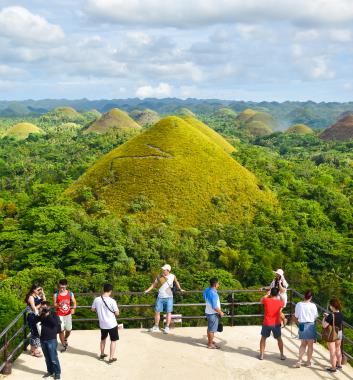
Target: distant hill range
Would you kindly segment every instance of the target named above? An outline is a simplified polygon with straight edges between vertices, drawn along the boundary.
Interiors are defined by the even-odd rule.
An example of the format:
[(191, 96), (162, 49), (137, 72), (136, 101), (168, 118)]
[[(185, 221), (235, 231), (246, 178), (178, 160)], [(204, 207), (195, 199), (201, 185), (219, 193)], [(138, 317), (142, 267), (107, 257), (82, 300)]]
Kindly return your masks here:
[[(94, 109), (102, 113), (105, 113), (113, 108), (119, 108), (129, 113), (134, 110), (152, 110), (162, 116), (173, 114), (185, 116), (186, 115), (199, 117), (203, 115), (210, 115), (222, 109), (227, 109), (227, 117), (233, 117), (247, 109), (251, 109), (256, 111), (270, 114), (279, 124), (278, 129), (285, 130), (291, 125), (300, 124), (304, 124), (313, 129), (325, 129), (337, 121), (343, 115), (353, 112), (353, 102), (344, 103), (332, 102), (325, 103), (325, 102), (316, 103), (311, 101), (303, 102), (296, 102), (288, 101), (280, 103), (278, 102), (252, 102), (211, 99), (204, 100), (191, 98), (183, 100), (176, 98), (156, 99), (152, 98), (146, 99), (133, 98), (129, 99), (109, 99), (96, 100), (80, 99), (76, 100), (60, 99), (27, 100), (21, 101), (0, 101), (0, 117), (23, 117), (43, 115), (50, 111), (63, 107), (71, 107), (80, 112), (86, 112)], [(233, 110), (235, 114), (231, 114)]]

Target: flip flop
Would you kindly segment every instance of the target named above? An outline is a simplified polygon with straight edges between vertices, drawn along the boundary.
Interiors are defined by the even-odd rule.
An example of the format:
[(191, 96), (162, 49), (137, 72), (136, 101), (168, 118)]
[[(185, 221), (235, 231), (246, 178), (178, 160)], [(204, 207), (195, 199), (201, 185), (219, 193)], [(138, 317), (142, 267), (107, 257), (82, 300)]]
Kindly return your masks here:
[(104, 358), (108, 356), (107, 354), (101, 354), (99, 357), (100, 360), (104, 360)]
[(282, 355), (281, 354), (280, 360), (286, 360), (286, 356)]
[(214, 345), (212, 346), (207, 346), (207, 349), (218, 349), (221, 347)]
[(110, 364), (118, 360), (116, 359), (118, 358), (111, 358), (110, 360), (109, 358), (108, 364)]

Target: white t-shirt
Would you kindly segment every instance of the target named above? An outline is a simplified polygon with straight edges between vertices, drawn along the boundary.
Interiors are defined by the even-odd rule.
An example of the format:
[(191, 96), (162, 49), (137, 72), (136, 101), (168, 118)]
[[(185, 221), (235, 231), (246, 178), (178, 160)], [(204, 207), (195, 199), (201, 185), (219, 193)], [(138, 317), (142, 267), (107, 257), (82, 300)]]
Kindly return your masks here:
[[(117, 322), (115, 314), (111, 311), (118, 312), (118, 307), (116, 301), (110, 297), (103, 297), (107, 307), (104, 303), (101, 297), (96, 297), (92, 304), (92, 308), (96, 310), (98, 317), (99, 321), (99, 325), (101, 329), (111, 329), (117, 326)], [(109, 308), (108, 310), (107, 305)]]
[[(173, 297), (173, 294), (171, 288), (173, 287), (173, 283), (175, 279), (175, 275), (170, 273), (168, 276), (164, 277), (166, 280), (160, 287), (158, 293), (158, 297), (161, 298), (168, 298)], [(159, 285), (160, 283), (157, 278), (156, 281), (157, 281)]]
[(315, 322), (316, 318), (318, 317), (318, 313), (317, 308), (315, 304), (311, 302), (300, 302), (296, 304), (295, 311), (295, 316), (298, 320), (300, 323), (311, 322), (311, 323)]

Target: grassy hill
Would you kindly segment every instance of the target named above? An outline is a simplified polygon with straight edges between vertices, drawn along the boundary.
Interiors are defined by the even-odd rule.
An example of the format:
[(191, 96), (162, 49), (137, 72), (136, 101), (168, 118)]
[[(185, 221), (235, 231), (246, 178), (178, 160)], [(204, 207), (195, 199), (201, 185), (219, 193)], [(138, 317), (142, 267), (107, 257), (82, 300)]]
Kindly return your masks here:
[(44, 122), (54, 124), (59, 124), (63, 123), (72, 122), (81, 123), (85, 121), (85, 120), (84, 116), (71, 107), (58, 107), (54, 109), (45, 114), (40, 117), (40, 122)]
[(189, 108), (183, 107), (179, 107), (181, 108), (176, 109), (174, 113), (175, 115), (180, 116), (191, 116), (195, 117), (196, 116)]
[(308, 134), (313, 134), (314, 132), (311, 128), (304, 124), (296, 124), (287, 129), (286, 133), (301, 134), (301, 135)]
[(255, 176), (239, 164), (220, 147), (201, 132), (179, 117), (172, 116), (163, 119), (146, 131), (113, 150), (98, 161), (65, 192), (75, 199), (84, 187), (91, 187), (97, 198), (105, 201), (107, 208), (116, 215), (122, 217), (130, 213), (134, 213), (139, 220), (150, 222), (159, 222), (170, 216), (174, 216), (178, 226), (193, 226), (232, 222), (236, 223), (251, 222), (259, 205), (271, 205), (275, 202), (271, 192), (260, 189)]
[(150, 109), (146, 109), (140, 110), (141, 109), (137, 109), (130, 112), (130, 116), (141, 126), (147, 126), (152, 125), (158, 122), (161, 118), (159, 114), (157, 112)]
[(260, 122), (266, 125), (270, 128), (276, 130), (274, 129), (278, 129), (279, 126), (278, 123), (269, 113), (265, 112), (256, 112), (255, 114), (245, 121), (248, 122)]
[(328, 128), (320, 134), (320, 138), (324, 139), (325, 140), (341, 140), (341, 141), (353, 139), (353, 116), (352, 114), (348, 114), (348, 115), (340, 119), (334, 124)]
[(88, 128), (84, 130), (83, 134), (91, 133), (95, 133), (104, 134), (114, 129), (141, 129), (141, 126), (136, 123), (126, 112), (116, 108), (114, 108), (102, 115), (103, 116), (91, 124)]
[(257, 111), (248, 108), (244, 110), (238, 114), (237, 119), (240, 124), (244, 123), (248, 120), (255, 115), (256, 115)]
[(250, 134), (250, 135), (258, 137), (268, 135), (272, 133), (272, 129), (267, 125), (264, 123), (260, 121), (253, 121), (250, 119), (251, 120), (247, 122), (243, 128), (243, 130)]
[(222, 149), (228, 153), (231, 153), (235, 151), (235, 148), (224, 138), (219, 134), (209, 127), (204, 123), (196, 118), (191, 116), (183, 116), (182, 119), (192, 126), (197, 129), (209, 138), (215, 143), (221, 147)]
[(3, 135), (3, 137), (7, 136), (8, 137), (13, 137), (17, 139), (22, 140), (27, 139), (30, 134), (39, 134), (43, 133), (42, 129), (31, 123), (26, 122), (22, 122), (17, 124), (16, 124), (9, 128)]

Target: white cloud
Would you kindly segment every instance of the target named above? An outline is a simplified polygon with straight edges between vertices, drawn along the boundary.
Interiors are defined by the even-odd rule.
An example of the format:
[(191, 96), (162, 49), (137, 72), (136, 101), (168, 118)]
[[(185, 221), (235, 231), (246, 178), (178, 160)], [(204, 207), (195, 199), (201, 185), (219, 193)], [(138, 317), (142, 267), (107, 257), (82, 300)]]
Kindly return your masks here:
[(152, 98), (150, 97), (161, 98), (168, 97), (170, 96), (172, 92), (172, 87), (167, 83), (162, 83), (164, 82), (160, 83), (155, 87), (151, 86), (148, 85), (139, 87), (136, 91), (136, 96), (139, 98)]
[(334, 29), (329, 31), (329, 35), (330, 39), (336, 42), (348, 42), (352, 41), (352, 34), (351, 30), (347, 29)]
[(335, 77), (335, 72), (329, 68), (327, 58), (323, 56), (319, 57), (315, 57), (311, 59), (311, 65), (309, 68), (309, 72), (313, 79), (331, 79)]
[(298, 25), (348, 23), (353, 22), (353, 9), (351, 0), (337, 0), (333, 1), (321, 0), (288, 0), (284, 1), (272, 0), (254, 0), (245, 2), (241, 0), (149, 0), (88, 0), (87, 9), (91, 17), (106, 22), (122, 24), (160, 26), (189, 27), (222, 23), (269, 21), (281, 21), (286, 20)]
[(24, 7), (15, 6), (3, 8), (0, 12), (0, 36), (7, 37), (16, 45), (35, 44), (33, 43), (42, 44), (54, 43), (60, 41), (64, 38), (64, 33), (60, 26), (50, 24), (47, 20), (40, 16), (32, 13)]
[(7, 66), (9, 65), (0, 64), (0, 78), (3, 77), (3, 79), (14, 78), (21, 76), (22, 76), (27, 73), (26, 72), (26, 71), (15, 67)]
[(203, 77), (202, 70), (192, 62), (173, 63), (164, 63), (159, 63), (148, 65), (145, 72), (151, 73), (156, 76), (166, 78), (180, 79), (186, 81), (191, 80), (195, 82), (201, 81)]

